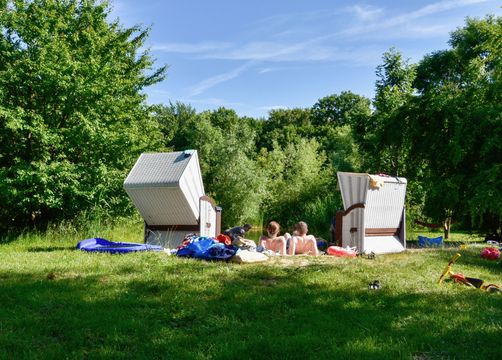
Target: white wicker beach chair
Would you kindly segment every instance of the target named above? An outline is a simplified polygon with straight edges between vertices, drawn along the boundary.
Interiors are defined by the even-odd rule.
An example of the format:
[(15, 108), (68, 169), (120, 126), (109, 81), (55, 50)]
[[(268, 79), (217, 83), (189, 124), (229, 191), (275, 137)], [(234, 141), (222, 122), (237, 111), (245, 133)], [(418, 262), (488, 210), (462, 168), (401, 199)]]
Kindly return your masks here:
[(337, 213), (335, 224), (335, 241), (339, 247), (356, 247), (359, 252), (372, 253), (376, 254), (398, 252), (403, 251), (406, 247), (406, 225), (404, 201), (406, 192), (407, 180), (403, 178), (355, 173), (338, 172), (337, 176), (343, 202), (344, 210)]
[(217, 207), (212, 199), (205, 195), (198, 157), (196, 149), (176, 152), (164, 153), (142, 153), (124, 182), (124, 188), (145, 222), (144, 238), (146, 243), (159, 244), (165, 247), (173, 248), (179, 245), (187, 233), (193, 233), (203, 236), (216, 237), (221, 231), (221, 208)]

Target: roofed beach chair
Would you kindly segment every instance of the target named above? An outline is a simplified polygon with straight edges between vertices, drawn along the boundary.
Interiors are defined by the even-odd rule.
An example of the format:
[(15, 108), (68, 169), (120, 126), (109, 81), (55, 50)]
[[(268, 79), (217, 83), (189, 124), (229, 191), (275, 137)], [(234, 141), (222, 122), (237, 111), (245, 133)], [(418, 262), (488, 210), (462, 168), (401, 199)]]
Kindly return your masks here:
[(376, 253), (374, 254), (400, 252), (406, 249), (406, 223), (404, 202), (406, 192), (407, 180), (403, 178), (356, 173), (338, 172), (337, 176), (343, 202), (344, 210), (337, 212), (335, 223), (335, 241), (338, 246), (347, 247), (356, 247), (359, 253)]
[(216, 206), (214, 200), (205, 195), (198, 157), (197, 150), (182, 151), (166, 153), (142, 153), (124, 182), (124, 188), (145, 222), (144, 233), (145, 243), (160, 245), (169, 248), (177, 247), (183, 240), (186, 234), (191, 233), (202, 236), (215, 237), (221, 232), (221, 208)]

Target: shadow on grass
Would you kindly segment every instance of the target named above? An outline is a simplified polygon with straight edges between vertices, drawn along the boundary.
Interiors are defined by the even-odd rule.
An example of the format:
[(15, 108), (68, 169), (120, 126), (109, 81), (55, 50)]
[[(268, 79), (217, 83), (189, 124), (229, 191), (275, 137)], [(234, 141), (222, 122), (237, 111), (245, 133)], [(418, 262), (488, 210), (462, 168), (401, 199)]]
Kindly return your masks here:
[(137, 279), (128, 265), (108, 273), (70, 277), (62, 271), (49, 278), (40, 274), (14, 274), (1, 278), (0, 347), (8, 358), (158, 358), (229, 359), (242, 358), (285, 359), (365, 358), (378, 359), (411, 358), (427, 359), (438, 358), (494, 358), (494, 350), (486, 344), (498, 344), (501, 327), (500, 297), (463, 292), (448, 293), (392, 292), (388, 290), (370, 291), (357, 275), (345, 282), (329, 281), (340, 269), (338, 265), (322, 264), (282, 268), (262, 266), (247, 267), (230, 264), (207, 264), (194, 261), (181, 262), (176, 259)]
[(16, 234), (8, 232), (1, 235), (0, 236), (0, 245), (5, 245), (13, 242), (18, 239), (19, 235), (20, 234)]
[(420, 247), (418, 243), (418, 240), (407, 240), (406, 243), (406, 247), (409, 249), (419, 249), (423, 250), (432, 249), (453, 249), (457, 248), (461, 245), (465, 243), (462, 242), (456, 241), (444, 241), (442, 245), (440, 246), (434, 246)]
[(44, 246), (46, 247), (41, 246), (39, 247), (31, 247), (26, 250), (29, 252), (45, 252), (64, 251), (69, 251), (76, 250), (76, 246)]

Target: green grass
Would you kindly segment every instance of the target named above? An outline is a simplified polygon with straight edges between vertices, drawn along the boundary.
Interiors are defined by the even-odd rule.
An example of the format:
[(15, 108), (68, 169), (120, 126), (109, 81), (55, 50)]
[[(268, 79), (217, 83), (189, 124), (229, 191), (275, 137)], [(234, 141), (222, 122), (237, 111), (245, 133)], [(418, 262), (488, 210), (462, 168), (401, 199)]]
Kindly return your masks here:
[[(0, 359), (137, 359), (232, 359), (236, 358), (291, 359), (356, 359), (360, 358), (383, 359), (500, 359), (500, 336), (502, 332), (502, 294), (492, 294), (449, 283), (438, 285), (435, 281), (457, 248), (448, 248), (437, 250), (409, 250), (404, 253), (378, 256), (375, 260), (322, 257), (273, 258), (266, 264), (241, 265), (230, 263), (216, 263), (177, 258), (163, 253), (140, 253), (124, 255), (88, 254), (73, 249), (78, 240), (97, 235), (113, 240), (140, 241), (142, 232), (141, 224), (134, 221), (101, 229), (90, 227), (77, 231), (70, 226), (55, 228), (46, 234), (25, 234), (0, 245)], [(480, 246), (472, 245), (465, 249), (453, 270), (496, 283), (502, 283), (500, 264), (479, 259)], [(377, 291), (368, 290), (368, 282), (379, 279), (383, 287)]]
[[(450, 246), (462, 244), (467, 244), (480, 243), (484, 242), (484, 237), (477, 234), (464, 231), (455, 231), (450, 233), (449, 239), (444, 239), (445, 245)], [(412, 244), (418, 240), (418, 236), (420, 235), (428, 237), (433, 238), (440, 236), (444, 236), (444, 232), (441, 230), (436, 230), (432, 231), (428, 229), (424, 231), (419, 229), (412, 229), (407, 231), (407, 236), (408, 242)]]

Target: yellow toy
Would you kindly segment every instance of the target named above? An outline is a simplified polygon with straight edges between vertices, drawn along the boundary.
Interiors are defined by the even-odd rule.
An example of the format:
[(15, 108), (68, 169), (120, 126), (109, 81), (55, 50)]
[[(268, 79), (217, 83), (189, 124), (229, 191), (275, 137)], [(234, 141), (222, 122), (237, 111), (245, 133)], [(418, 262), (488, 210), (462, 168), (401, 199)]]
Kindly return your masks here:
[(462, 254), (456, 253), (453, 257), (448, 264), (439, 278), (438, 283), (442, 283), (446, 275), (456, 283), (459, 283), (470, 287), (477, 288), (490, 292), (502, 292), (502, 288), (495, 284), (489, 284), (485, 285), (484, 280), (465, 276), (461, 273), (455, 273), (451, 270), (453, 265)]

